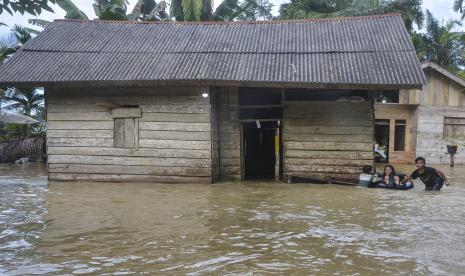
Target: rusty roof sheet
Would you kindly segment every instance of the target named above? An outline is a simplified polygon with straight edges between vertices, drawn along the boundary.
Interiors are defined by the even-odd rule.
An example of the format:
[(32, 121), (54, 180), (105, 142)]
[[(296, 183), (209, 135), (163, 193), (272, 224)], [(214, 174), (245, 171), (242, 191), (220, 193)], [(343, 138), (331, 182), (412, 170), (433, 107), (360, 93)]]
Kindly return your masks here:
[(0, 69), (0, 83), (12, 84), (16, 83), (42, 85), (76, 83), (96, 84), (109, 81), (121, 84), (149, 84), (185, 81), (198, 82), (205, 84), (235, 83), (239, 85), (258, 84), (281, 84), (312, 87), (337, 85), (364, 86), (420, 87), (425, 79), (408, 34), (399, 15), (378, 16), (315, 20), (215, 23), (134, 23), (114, 21), (93, 21), (59, 20), (52, 23), (40, 34), (28, 43), (4, 65)]

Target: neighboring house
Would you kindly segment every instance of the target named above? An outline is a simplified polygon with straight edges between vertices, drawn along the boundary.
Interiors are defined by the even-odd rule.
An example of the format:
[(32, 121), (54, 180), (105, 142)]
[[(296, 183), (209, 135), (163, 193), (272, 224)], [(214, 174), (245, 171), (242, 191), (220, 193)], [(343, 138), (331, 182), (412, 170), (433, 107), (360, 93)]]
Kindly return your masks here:
[(135, 23), (131, 22), (58, 20), (50, 24), (0, 69), (0, 83), (7, 85), (45, 86), (47, 102), (47, 135), (49, 180), (144, 181), (170, 183), (208, 183), (232, 179), (271, 178), (276, 176), (291, 177), (356, 179), (363, 165), (373, 165), (373, 150), (374, 120), (373, 97), (381, 89), (420, 89), (425, 80), (413, 46), (399, 14), (362, 17), (312, 20), (256, 22), (205, 22)]
[[(397, 93), (389, 92), (381, 92), (375, 105), (376, 129), (376, 139), (379, 144), (388, 148), (388, 161), (395, 163), (412, 163), (416, 156), (424, 156), (429, 163), (446, 164), (450, 163), (450, 157), (447, 152), (444, 138), (450, 136), (465, 136), (465, 81), (434, 63), (428, 62), (421, 65), (428, 80), (421, 90), (401, 90)], [(456, 164), (465, 164), (465, 151), (464, 147), (460, 147), (455, 157)]]

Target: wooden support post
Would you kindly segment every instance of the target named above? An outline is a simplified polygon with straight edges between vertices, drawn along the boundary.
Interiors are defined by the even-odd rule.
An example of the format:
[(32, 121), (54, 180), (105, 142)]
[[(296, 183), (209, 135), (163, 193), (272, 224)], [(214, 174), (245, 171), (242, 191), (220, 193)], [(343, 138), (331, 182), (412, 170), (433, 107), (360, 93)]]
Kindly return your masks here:
[(280, 162), (280, 158), (279, 154), (280, 150), (280, 138), (279, 127), (277, 127), (275, 133), (275, 181), (279, 181), (280, 179), (280, 172), (279, 168)]
[(454, 167), (455, 163), (454, 165), (454, 160), (455, 154), (450, 154), (450, 167)]

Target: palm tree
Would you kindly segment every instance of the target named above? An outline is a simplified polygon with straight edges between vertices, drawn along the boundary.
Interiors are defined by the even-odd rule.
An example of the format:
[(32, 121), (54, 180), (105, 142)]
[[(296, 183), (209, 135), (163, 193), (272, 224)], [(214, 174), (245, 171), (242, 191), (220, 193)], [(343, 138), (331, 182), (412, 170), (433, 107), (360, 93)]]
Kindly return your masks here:
[(461, 13), (461, 19), (463, 20), (465, 17), (465, 13), (464, 0), (455, 0), (454, 2), (453, 9), (456, 13), (457, 12)]
[(10, 30), (10, 32), (3, 35), (0, 39), (0, 65), (10, 56), (16, 52), (19, 48), (32, 38), (32, 34), (36, 34), (39, 33), (35, 30), (18, 25), (14, 25)]
[(457, 21), (451, 20), (441, 25), (437, 19), (433, 16), (431, 12), (427, 10), (426, 13), (426, 31), (423, 35), (418, 33), (414, 35), (412, 40), (417, 50), (420, 61), (429, 61), (434, 62), (454, 73), (459, 73), (465, 64), (465, 58), (464, 54), (465, 48), (465, 35), (461, 32), (454, 31), (455, 28), (461, 26), (461, 22)]
[(38, 89), (27, 89), (9, 88), (3, 93), (5, 94), (3, 98), (7, 104), (6, 108), (13, 111), (19, 112), (27, 116), (31, 116), (31, 114), (36, 113), (40, 113), (44, 107), (44, 96), (43, 92)]
[[(44, 104), (44, 95), (42, 90), (36, 89), (28, 89), (8, 88), (4, 93), (3, 99), (6, 103), (5, 109), (6, 109), (21, 113), (29, 117), (35, 118), (39, 120), (43, 120), (44, 112), (45, 109)], [(18, 126), (10, 126), (7, 130), (11, 134), (8, 136), (15, 137), (19, 137), (30, 136), (32, 132), (37, 132), (36, 125), (34, 129), (29, 125), (20, 125)], [(43, 126), (39, 125), (38, 132), (43, 131), (42, 127)]]
[(178, 21), (208, 21), (212, 19), (213, 10), (212, 9), (212, 0), (171, 0), (170, 14)]

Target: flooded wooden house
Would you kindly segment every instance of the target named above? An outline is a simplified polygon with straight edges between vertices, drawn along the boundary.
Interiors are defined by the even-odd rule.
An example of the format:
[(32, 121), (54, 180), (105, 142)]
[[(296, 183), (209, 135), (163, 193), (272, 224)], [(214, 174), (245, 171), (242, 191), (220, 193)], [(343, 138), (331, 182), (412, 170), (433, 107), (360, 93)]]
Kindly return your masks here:
[(47, 139), (49, 180), (144, 181), (167, 183), (210, 183), (225, 180), (240, 180), (257, 178), (326, 177), (356, 178), (362, 166), (373, 165), (374, 118), (374, 95), (381, 90), (420, 89), (425, 79), (411, 42), (400, 15), (375, 16), (313, 20), (255, 22), (189, 22), (151, 23), (57, 20), (49, 25), (1, 68), (0, 84), (40, 86), (45, 88), (47, 111)]
[[(375, 139), (386, 149), (387, 161), (394, 163), (412, 163), (416, 156), (424, 156), (429, 163), (440, 164), (449, 164), (450, 160), (446, 147), (448, 138), (454, 137), (464, 139), (465, 135), (465, 81), (435, 63), (427, 62), (420, 65), (426, 76), (426, 83), (422, 89), (411, 89), (395, 91), (383, 91), (378, 95), (375, 105)], [(465, 150), (463, 146), (459, 147), (455, 159), (455, 164), (465, 164)]]

